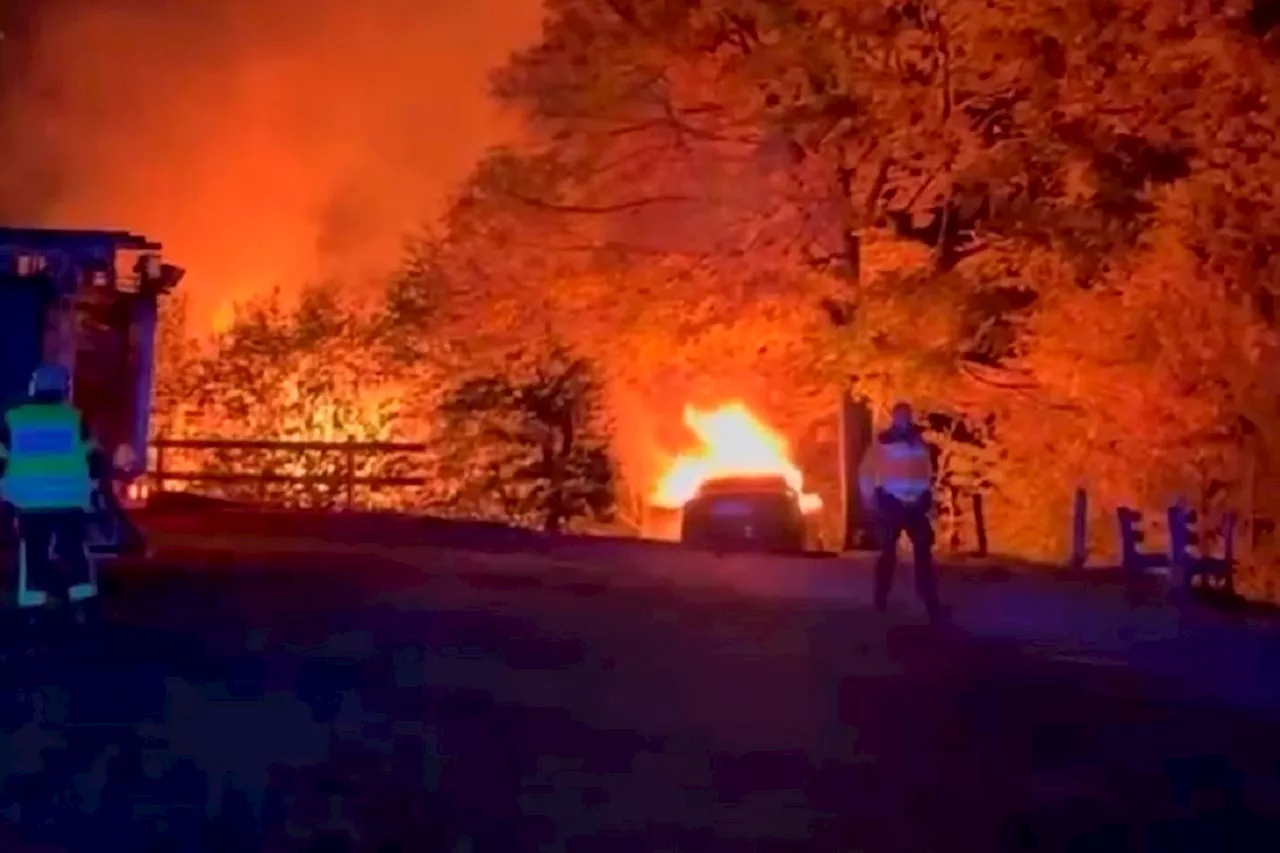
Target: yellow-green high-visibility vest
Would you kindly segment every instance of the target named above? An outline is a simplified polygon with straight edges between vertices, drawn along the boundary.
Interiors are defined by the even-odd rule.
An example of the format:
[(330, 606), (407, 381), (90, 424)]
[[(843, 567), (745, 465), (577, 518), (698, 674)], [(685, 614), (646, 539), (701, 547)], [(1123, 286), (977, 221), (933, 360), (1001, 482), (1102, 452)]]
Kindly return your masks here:
[(90, 509), (93, 488), (88, 459), (89, 448), (83, 439), (83, 420), (79, 411), (68, 403), (27, 403), (12, 408), (4, 414), (10, 437), (5, 473), (0, 483), (0, 494), (19, 511)]

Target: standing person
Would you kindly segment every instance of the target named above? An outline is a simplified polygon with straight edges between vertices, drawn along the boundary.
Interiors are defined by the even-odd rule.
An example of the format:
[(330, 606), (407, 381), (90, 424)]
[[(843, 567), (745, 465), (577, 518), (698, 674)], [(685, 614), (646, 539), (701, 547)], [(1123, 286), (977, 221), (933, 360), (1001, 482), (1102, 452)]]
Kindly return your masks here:
[[(67, 368), (57, 364), (43, 364), (33, 372), (27, 400), (7, 410), (0, 421), (0, 497), (15, 510), (20, 542), (18, 608), (37, 609), (47, 604), (51, 594), (63, 595), (76, 612), (76, 621), (84, 621), (83, 604), (98, 595), (97, 579), (86, 543), (95, 480), (101, 481), (108, 469), (80, 411), (70, 403), (71, 381)], [(50, 556), (51, 548), (62, 563), (61, 572)]]
[(913, 546), (917, 591), (932, 621), (940, 621), (944, 615), (938, 596), (936, 575), (932, 557), (933, 532), (929, 514), (932, 504), (933, 466), (929, 447), (924, 441), (921, 429), (915, 423), (911, 406), (903, 401), (894, 405), (891, 426), (879, 435), (862, 460), (859, 470), (859, 485), (864, 504), (875, 513), (876, 527), (880, 550), (875, 576), (875, 604), (880, 611), (885, 612), (897, 560), (897, 543), (902, 533), (906, 533)]

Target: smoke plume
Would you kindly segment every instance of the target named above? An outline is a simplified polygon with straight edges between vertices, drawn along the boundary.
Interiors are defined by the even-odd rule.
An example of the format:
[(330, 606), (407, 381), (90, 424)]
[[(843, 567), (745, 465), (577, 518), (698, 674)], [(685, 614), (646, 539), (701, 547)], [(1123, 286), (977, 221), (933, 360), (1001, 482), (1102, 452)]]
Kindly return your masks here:
[(41, 0), (7, 8), (10, 31), (0, 50), (5, 58), (0, 130), (0, 215), (11, 224), (127, 229), (164, 242), (168, 259), (185, 267), (195, 315), (212, 319), (233, 301), (275, 286), (292, 289), (304, 281), (335, 277), (356, 283), (393, 265), (405, 234), (432, 216), (484, 148), (515, 131), (515, 122), (486, 97), (487, 74), (515, 48), (537, 37), (540, 0)]

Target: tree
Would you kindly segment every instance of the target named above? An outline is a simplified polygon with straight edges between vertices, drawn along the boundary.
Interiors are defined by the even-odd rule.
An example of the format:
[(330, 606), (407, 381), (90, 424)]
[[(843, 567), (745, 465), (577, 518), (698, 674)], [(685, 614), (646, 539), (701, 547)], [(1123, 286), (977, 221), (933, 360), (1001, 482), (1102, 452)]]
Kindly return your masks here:
[(158, 309), (156, 348), (156, 380), (152, 412), (152, 432), (158, 438), (169, 438), (187, 433), (186, 419), (190, 412), (189, 400), (197, 393), (193, 382), (202, 347), (200, 339), (189, 329), (189, 302), (185, 293), (179, 292), (161, 300)]
[[(1037, 276), (1021, 275), (1036, 290), (1033, 308), (1019, 319), (1019, 337), (1002, 362), (1004, 370), (970, 386), (976, 409), (1001, 412), (1001, 491), (1019, 504), (1020, 531), (1000, 531), (1034, 553), (1062, 553), (1070, 490), (1085, 481), (1094, 492), (1100, 530), (1112, 531), (1111, 506), (1126, 502), (1159, 514), (1171, 496), (1182, 493), (1207, 510), (1212, 502), (1255, 508), (1259, 501), (1238, 493), (1259, 476), (1258, 450), (1280, 426), (1268, 397), (1265, 363), (1274, 349), (1274, 320), (1265, 309), (1277, 280), (1268, 260), (1277, 230), (1270, 186), (1276, 163), (1276, 71), (1239, 21), (1240, 9), (1158, 7), (1130, 9), (1123, 3), (1121, 24), (1110, 24), (1094, 55), (1099, 61), (1080, 77), (1075, 100), (1095, 105), (1085, 126), (1092, 157), (1071, 173), (1073, 192), (1082, 202), (1060, 207), (1053, 216), (1025, 217), (1021, 226), (1007, 231), (1014, 253), (1034, 244)], [(1035, 481), (1040, 497), (1015, 485)]]
[[(940, 387), (954, 372), (966, 332), (957, 321), (967, 281), (959, 275), (941, 285), (927, 274), (956, 267), (972, 249), (973, 223), (990, 206), (980, 192), (961, 197), (976, 180), (981, 153), (989, 171), (1010, 158), (1001, 134), (981, 130), (1013, 109), (995, 102), (1010, 86), (1009, 67), (1031, 76), (1037, 70), (988, 56), (985, 67), (999, 67), (1000, 79), (982, 82), (981, 71), (937, 51), (951, 36), (938, 13), (896, 13), (893, 3), (863, 15), (844, 12), (844, 3), (705, 3), (681, 8), (657, 2), (582, 2), (553, 3), (544, 41), (514, 60), (498, 81), (498, 93), (525, 110), (542, 136), (533, 151), (505, 152), (478, 176), (490, 224), (499, 209), (508, 233), (535, 234), (543, 246), (580, 246), (572, 274), (549, 270), (539, 280), (541, 302), (552, 317), (566, 300), (577, 305), (572, 316), (592, 318), (600, 353), (628, 349), (631, 358), (603, 358), (615, 398), (620, 387), (684, 386), (674, 396), (716, 392), (740, 396), (744, 383), (805, 390), (781, 409), (793, 435), (819, 434), (831, 416), (833, 393), (855, 372), (874, 394), (902, 393), (907, 376)], [(821, 309), (843, 333), (840, 340), (812, 317)], [(969, 116), (983, 96), (996, 105)], [(958, 94), (949, 87), (966, 80), (973, 85)], [(785, 368), (774, 356), (787, 351)]]
[[(528, 118), (530, 140), (492, 153), (460, 189), (443, 227), (419, 241), (377, 307), (359, 309), (313, 292), (296, 311), (261, 303), (195, 365), (207, 411), (247, 432), (350, 435), (430, 434), (445, 372), (457, 376), (440, 410), (446, 456), (439, 467), (461, 511), (554, 528), (607, 509), (604, 483), (641, 482), (663, 424), (677, 425), (679, 404), (743, 396), (785, 430), (804, 456), (834, 455), (830, 404), (836, 391), (856, 391), (882, 406), (906, 396), (938, 424), (947, 491), (988, 494), (994, 542), (1028, 557), (1062, 555), (1073, 489), (1087, 483), (1104, 524), (1117, 502), (1158, 509), (1171, 493), (1192, 492), (1202, 505), (1249, 505), (1255, 532), (1280, 513), (1268, 487), (1280, 474), (1280, 388), (1267, 367), (1277, 356), (1280, 220), (1272, 189), (1280, 164), (1280, 69), (1251, 31), (1244, 2), (965, 0), (699, 0), (551, 0), (542, 41), (515, 56), (496, 78), (496, 92)], [(381, 394), (389, 408), (365, 410)]]
[[(821, 305), (834, 328), (807, 354), (836, 385), (846, 380), (879, 404), (907, 395), (955, 422), (983, 426), (983, 481), (999, 494), (1006, 539), (1027, 554), (1059, 550), (1071, 493), (1086, 470), (1105, 500), (1154, 502), (1158, 491), (1177, 488), (1216, 435), (1237, 434), (1245, 400), (1262, 400), (1256, 359), (1267, 350), (1273, 275), (1264, 263), (1273, 227), (1275, 68), (1245, 26), (1246, 4), (1198, 2), (1173, 6), (1126, 0), (1097, 4), (1021, 0), (845, 3), (832, 0), (677, 4), (646, 0), (560, 0), (551, 4), (543, 41), (517, 57), (499, 77), (498, 93), (524, 110), (539, 135), (534, 149), (507, 155), (488, 201), (505, 198), (508, 229), (567, 235), (629, 287), (610, 291), (581, 273), (568, 286), (580, 297), (585, 280), (613, 297), (592, 303), (611, 319), (641, 290), (640, 317), (654, 301), (654, 279), (675, 283), (668, 309), (659, 298), (652, 325), (634, 338), (633, 347), (689, 357), (697, 372), (712, 364), (718, 317), (736, 315), (759, 298), (743, 259), (786, 284), (794, 305)], [(798, 334), (784, 322), (772, 328), (783, 338)]]
[(587, 520), (608, 521), (615, 501), (613, 465), (609, 455), (607, 424), (601, 407), (600, 388), (589, 364), (562, 347), (553, 347), (549, 356), (526, 364), (513, 357), (506, 372), (463, 380), (450, 392), (441, 409), (450, 449), (441, 462), (441, 472), (450, 489), (440, 504), (455, 513), (510, 520), (556, 533)]
[[(360, 310), (331, 286), (307, 287), (291, 307), (277, 293), (240, 307), (232, 325), (201, 348), (179, 353), (165, 347), (164, 420), (168, 436), (314, 443), (420, 441), (430, 438), (429, 419), (436, 405), (432, 390), (438, 383), (423, 380), (433, 365), (396, 362), (390, 340), (397, 305), (388, 302), (380, 311)], [(347, 497), (340, 481), (348, 475), (346, 458), (334, 452), (283, 450), (191, 451), (171, 462), (186, 470), (312, 478), (307, 482), (251, 483), (202, 488), (230, 498), (328, 506), (340, 503)], [(425, 462), (407, 453), (359, 457), (355, 474), (362, 477), (405, 477), (424, 475)], [(362, 492), (362, 501), (407, 508), (427, 501), (426, 486), (418, 494)]]

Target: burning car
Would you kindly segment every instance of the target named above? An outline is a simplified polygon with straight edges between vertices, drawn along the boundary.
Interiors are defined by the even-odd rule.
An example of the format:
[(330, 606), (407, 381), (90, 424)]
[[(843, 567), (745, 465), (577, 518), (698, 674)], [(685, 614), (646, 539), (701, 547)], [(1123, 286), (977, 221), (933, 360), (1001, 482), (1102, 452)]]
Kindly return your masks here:
[(808, 546), (808, 524), (798, 495), (781, 476), (718, 477), (704, 482), (695, 496), (683, 507), (680, 536), (682, 542), (691, 546), (719, 550), (747, 549), (781, 553), (803, 552)]
[(709, 411), (686, 407), (684, 421), (701, 446), (674, 459), (660, 480), (650, 502), (656, 507), (681, 511), (680, 538), (685, 544), (716, 549), (742, 548), (791, 552), (804, 550), (808, 542), (808, 516), (823, 506), (819, 496), (804, 491), (802, 472), (791, 460), (787, 440), (763, 423), (742, 402), (733, 402)]

